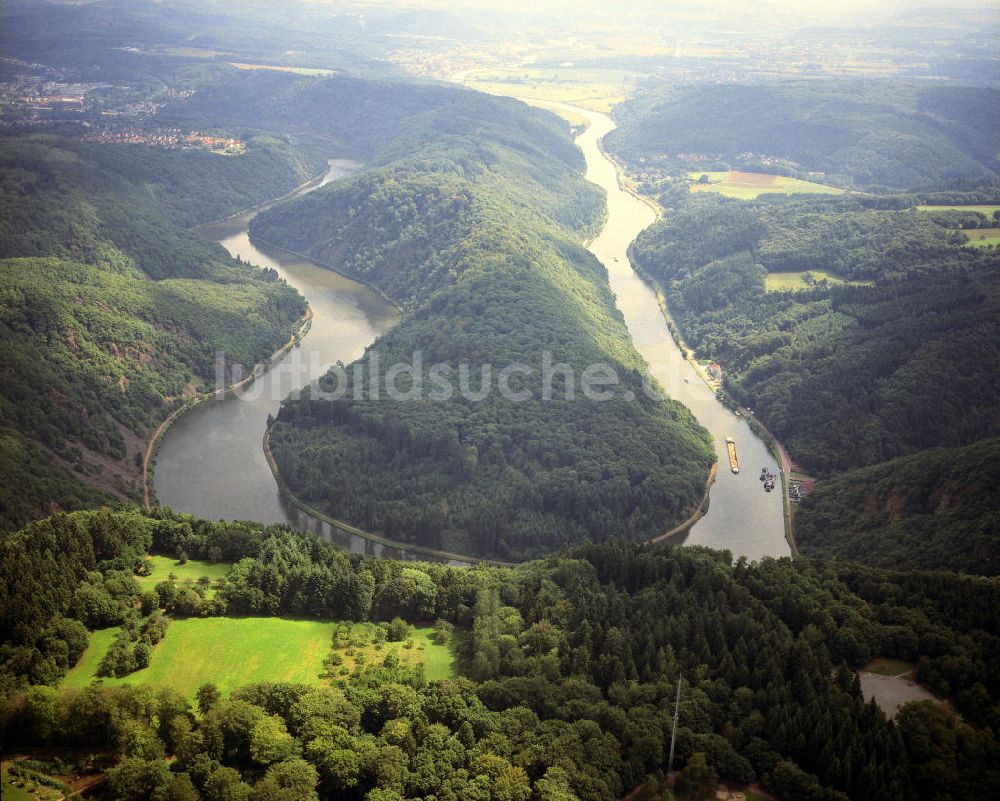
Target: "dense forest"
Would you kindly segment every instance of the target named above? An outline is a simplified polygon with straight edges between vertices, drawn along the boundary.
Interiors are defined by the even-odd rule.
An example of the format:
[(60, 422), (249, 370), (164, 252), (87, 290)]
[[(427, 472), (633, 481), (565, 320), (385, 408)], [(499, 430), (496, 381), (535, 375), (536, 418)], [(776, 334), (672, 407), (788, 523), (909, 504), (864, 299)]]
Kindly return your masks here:
[(992, 438), (961, 448), (934, 449), (834, 476), (819, 483), (806, 500), (796, 520), (796, 539), (803, 550), (815, 556), (851, 559), (886, 567), (916, 568), (947, 565), (956, 570), (994, 576), (1000, 573), (1000, 550), (997, 546), (997, 533), (1000, 529), (995, 492), (1000, 483), (1000, 440)]
[[(892, 479), (886, 466), (874, 472), (847, 472), (802, 509), (803, 549), (824, 545), (817, 553), (847, 555), (926, 568), (941, 565), (995, 574), (998, 542), (989, 497), (980, 497), (961, 450), (919, 457), (930, 448), (960, 449), (1000, 433), (997, 401), (991, 378), (1000, 368), (997, 325), (1000, 318), (1000, 259), (995, 252), (961, 247), (965, 235), (922, 211), (872, 208), (885, 202), (864, 198), (760, 200), (750, 203), (703, 197), (690, 200), (672, 216), (648, 230), (635, 242), (634, 256), (641, 268), (664, 284), (671, 312), (685, 339), (705, 358), (717, 359), (726, 370), (725, 389), (737, 403), (750, 407), (787, 447), (799, 465), (823, 476), (913, 455)], [(817, 272), (801, 289), (768, 287), (769, 275), (785, 272), (806, 273)], [(890, 524), (896, 533), (859, 546), (857, 541)], [(822, 505), (827, 512), (809, 522)], [(964, 516), (961, 527), (955, 527), (955, 515)]]
[[(668, 530), (686, 517), (701, 497), (712, 454), (705, 435), (682, 406), (650, 398), (643, 390), (643, 365), (629, 342), (600, 265), (579, 243), (601, 222), (600, 195), (579, 176), (581, 157), (557, 119), (510, 101), (436, 89), (426, 91), (435, 104), (413, 120), (369, 121), (376, 168), (260, 214), (251, 225), (251, 236), (305, 253), (380, 288), (408, 311), (401, 324), (373, 345), (363, 363), (411, 363), (418, 352), (424, 362), (403, 392), (418, 382), (429, 391), (421, 398), (372, 398), (370, 376), (357, 383), (348, 368), (346, 397), (333, 401), (312, 396), (286, 403), (271, 430), (270, 443), (284, 480), (298, 496), (335, 516), (399, 540), (465, 553), (515, 558), (536, 556), (567, 543), (611, 537), (647, 538)], [(589, 365), (606, 364), (619, 376), (613, 400), (568, 397), (558, 376), (551, 401), (545, 399), (541, 373), (545, 353), (580, 376)], [(430, 397), (433, 364), (471, 367), (470, 390), (446, 399)], [(533, 374), (516, 376), (511, 386), (524, 400), (503, 398), (493, 380), (481, 394), (482, 367), (498, 372), (514, 362), (529, 366)], [(353, 91), (353, 81), (331, 81), (326, 93)], [(317, 81), (298, 91), (287, 79), (285, 92), (319, 92)], [(269, 77), (260, 86), (282, 85)], [(345, 390), (330, 379), (326, 388)]]
[[(683, 679), (677, 747), (677, 787), (693, 798), (720, 779), (741, 783), (758, 780), (782, 801), (990, 797), (998, 790), (998, 640), (996, 583), (944, 573), (910, 573), (788, 559), (749, 564), (724, 552), (616, 543), (581, 547), (510, 569), (372, 560), (280, 527), (207, 522), (162, 511), (104, 510), (53, 516), (0, 539), (2, 650), (0, 733), (8, 746), (84, 746), (106, 752), (107, 799), (491, 799), (607, 801), (645, 784), (645, 799), (671, 798), (663, 788), (676, 682)], [(170, 617), (248, 613), (381, 621), (436, 620), (459, 654), (461, 677), (431, 682), (391, 660), (358, 667), (348, 681), (325, 686), (266, 684), (242, 687), (223, 699), (210, 684), (197, 691), (197, 703), (163, 686), (59, 688), (60, 677), (86, 647), (89, 630), (120, 624), (155, 649)], [(927, 702), (912, 703), (892, 723), (871, 703), (865, 703), (850, 670), (877, 654), (918, 661), (921, 678), (958, 708)], [(133, 574), (148, 550), (237, 563), (215, 598), (189, 606), (168, 580), (143, 594)]]
[[(758, 85), (719, 84), (690, 87), (654, 87), (616, 108), (615, 116), (621, 125), (607, 137), (608, 149), (636, 167), (642, 158), (689, 169), (757, 169), (806, 177), (811, 173), (824, 173), (823, 182), (867, 189), (908, 189), (977, 182), (999, 176), (995, 157), (1000, 145), (1000, 96), (997, 89), (841, 79), (818, 81), (782, 81)], [(691, 153), (703, 158), (699, 163), (690, 161)]]
[(213, 378), (215, 352), (224, 352), (230, 364), (252, 365), (284, 343), (305, 307), (301, 298), (273, 274), (231, 261), (225, 252), (184, 229), (192, 223), (215, 218), (289, 190), (322, 168), (323, 160), (308, 150), (299, 151), (275, 138), (251, 139), (245, 156), (227, 157), (203, 151), (165, 151), (139, 145), (105, 145), (42, 134), (0, 139), (0, 270), (3, 274), (0, 331), (5, 344), (0, 361), (5, 378), (0, 396), (1, 459), (4, 465), (0, 526), (10, 529), (54, 509), (78, 508), (114, 495), (135, 497), (142, 452), (152, 426), (181, 396)]

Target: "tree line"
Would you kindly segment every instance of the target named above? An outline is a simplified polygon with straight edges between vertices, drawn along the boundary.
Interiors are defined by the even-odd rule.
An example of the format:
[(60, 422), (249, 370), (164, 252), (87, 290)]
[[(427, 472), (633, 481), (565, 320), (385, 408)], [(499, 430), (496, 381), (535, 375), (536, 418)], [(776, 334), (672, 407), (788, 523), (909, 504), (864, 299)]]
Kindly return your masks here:
[[(108, 799), (148, 799), (533, 799), (599, 801), (645, 785), (645, 798), (669, 798), (664, 776), (677, 680), (683, 680), (677, 745), (678, 788), (695, 795), (720, 779), (741, 783), (758, 779), (780, 799), (954, 799), (995, 793), (999, 781), (995, 729), (1000, 721), (995, 584), (947, 573), (904, 572), (806, 560), (735, 561), (725, 552), (616, 543), (580, 547), (510, 569), (393, 562), (346, 553), (318, 539), (279, 527), (205, 521), (163, 511), (106, 511), (55, 516), (3, 539), (4, 618), (7, 622), (1, 724), (5, 743), (110, 748)], [(280, 684), (246, 685), (224, 698), (209, 684), (190, 700), (164, 687), (101, 687), (69, 690), (18, 672), (21, 663), (10, 659), (27, 631), (69, 631), (76, 594), (101, 576), (108, 597), (125, 564), (143, 558), (142, 547), (179, 548), (192, 555), (239, 560), (219, 592), (227, 611), (331, 617), (342, 620), (440, 620), (439, 629), (452, 628), (462, 677), (430, 683), (392, 658), (358, 667), (348, 681), (328, 687)], [(918, 661), (918, 674), (962, 713), (928, 702), (909, 704), (894, 723), (864, 699), (852, 670), (875, 655)], [(63, 544), (62, 557), (45, 562), (37, 556)], [(132, 613), (142, 600), (133, 586)]]

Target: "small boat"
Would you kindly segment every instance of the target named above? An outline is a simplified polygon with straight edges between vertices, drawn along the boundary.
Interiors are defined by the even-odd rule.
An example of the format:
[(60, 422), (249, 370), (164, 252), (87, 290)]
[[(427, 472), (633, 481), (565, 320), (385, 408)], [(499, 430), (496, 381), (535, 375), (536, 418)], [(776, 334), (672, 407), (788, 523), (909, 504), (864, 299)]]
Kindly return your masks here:
[(768, 478), (768, 471), (767, 467), (763, 467), (759, 476), (759, 480), (763, 482)]

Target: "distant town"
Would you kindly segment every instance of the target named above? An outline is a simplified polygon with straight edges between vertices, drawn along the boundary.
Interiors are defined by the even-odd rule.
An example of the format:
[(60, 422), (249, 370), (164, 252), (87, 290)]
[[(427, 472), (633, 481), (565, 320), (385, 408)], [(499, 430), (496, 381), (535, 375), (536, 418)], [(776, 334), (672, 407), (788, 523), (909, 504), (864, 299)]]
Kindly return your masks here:
[(138, 144), (157, 147), (163, 149), (200, 148), (226, 155), (240, 155), (246, 151), (246, 145), (241, 139), (210, 135), (199, 132), (188, 132), (175, 128), (146, 128), (139, 126), (110, 126), (83, 136), (84, 141), (106, 144)]
[(132, 88), (105, 83), (73, 82), (62, 71), (43, 64), (2, 58), (8, 78), (0, 82), (0, 129), (36, 129), (59, 128), (61, 133), (76, 129), (84, 141), (105, 144), (135, 144), (167, 149), (204, 149), (224, 155), (240, 155), (246, 151), (245, 142), (237, 138), (196, 131), (152, 125), (153, 116), (170, 102), (183, 101), (193, 94), (192, 90), (159, 89), (151, 96), (146, 96)]

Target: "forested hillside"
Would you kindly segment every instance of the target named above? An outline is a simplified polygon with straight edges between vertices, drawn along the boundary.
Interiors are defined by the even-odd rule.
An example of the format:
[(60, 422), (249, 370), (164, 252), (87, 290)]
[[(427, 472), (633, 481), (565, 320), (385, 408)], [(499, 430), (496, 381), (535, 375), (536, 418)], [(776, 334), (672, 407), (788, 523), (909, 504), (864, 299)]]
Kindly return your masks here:
[[(582, 157), (564, 130), (566, 126), (548, 113), (526, 108), (520, 102), (443, 84), (372, 79), (341, 74), (319, 79), (266, 71), (235, 72), (222, 74), (217, 81), (206, 81), (192, 97), (164, 108), (157, 116), (158, 122), (195, 128), (226, 125), (236, 129), (293, 133), (354, 151), (377, 164), (415, 155), (421, 146), (446, 141), (451, 137), (482, 137), (483, 153), (466, 164), (475, 171), (490, 164), (489, 154), (496, 145), (504, 145), (530, 158), (540, 174), (546, 174), (540, 156), (582, 166)], [(433, 168), (433, 157), (423, 167)]]
[[(615, 110), (620, 126), (607, 137), (608, 149), (636, 168), (641, 160), (653, 158), (691, 169), (755, 168), (803, 177), (810, 172), (826, 173), (824, 180), (848, 187), (905, 189), (975, 182), (998, 177), (997, 153), (1000, 149), (1000, 95), (995, 88), (913, 85), (882, 81), (817, 80), (745, 85), (723, 84), (677, 88), (653, 88)], [(691, 162), (691, 153), (704, 158), (702, 162)]]
[[(699, 197), (642, 235), (633, 250), (640, 267), (663, 283), (671, 312), (687, 341), (705, 358), (717, 359), (726, 371), (725, 389), (738, 403), (750, 407), (789, 449), (797, 463), (824, 476), (937, 448), (961, 448), (1000, 434), (998, 406), (991, 379), (1000, 369), (1000, 255), (959, 246), (966, 237), (918, 211), (866, 209), (877, 201), (858, 199), (738, 202)], [(940, 457), (911, 459), (894, 480), (886, 472), (847, 472), (818, 502), (852, 486), (836, 509), (843, 512), (859, 494), (867, 499), (863, 507), (888, 510), (896, 535), (918, 544), (908, 552), (906, 564), (923, 567), (946, 565), (978, 572), (996, 572), (998, 540), (988, 504), (977, 498), (976, 483), (945, 481)], [(886, 565), (905, 546), (897, 542), (877, 557), (875, 545), (859, 550), (855, 537), (886, 524), (865, 517), (859, 509), (806, 522), (818, 507), (807, 503), (802, 510), (805, 551), (823, 542), (822, 554), (859, 555)], [(802, 274), (817, 271), (801, 289), (784, 289), (772, 282), (778, 273)], [(923, 473), (923, 481), (907, 482), (898, 476)], [(953, 525), (955, 514), (966, 515), (961, 530)], [(953, 501), (938, 509), (939, 492)], [(911, 500), (898, 504), (896, 486)], [(852, 544), (837, 545), (848, 530)]]
[[(280, 527), (206, 522), (160, 510), (153, 515), (104, 510), (51, 517), (0, 539), (0, 611), (3, 627), (0, 735), (9, 747), (85, 745), (89, 753), (108, 748), (108, 799), (164, 798), (403, 799), (608, 801), (645, 784), (644, 799), (661, 799), (677, 681), (683, 679), (677, 746), (677, 788), (694, 798), (720, 778), (741, 784), (757, 779), (782, 801), (992, 798), (1000, 786), (995, 728), (998, 714), (996, 584), (942, 573), (909, 573), (785, 559), (749, 565), (725, 553), (616, 543), (579, 548), (511, 569), (373, 560)], [(58, 687), (60, 678), (86, 648), (90, 631), (113, 625), (134, 633), (134, 656), (154, 661), (171, 636), (168, 618), (228, 615), (299, 615), (374, 622), (392, 636), (409, 622), (436, 619), (435, 629), (457, 654), (461, 676), (430, 682), (389, 655), (322, 684), (249, 684), (223, 698), (211, 684), (198, 689), (196, 700), (166, 687), (120, 686)], [(951, 698), (962, 719), (948, 706), (924, 701), (906, 706), (893, 724), (872, 704), (866, 704), (850, 671), (874, 655), (917, 661), (920, 680)], [(144, 593), (135, 574), (148, 550), (237, 563), (213, 599), (166, 579)], [(346, 653), (335, 634), (327, 663), (335, 667)], [(31, 769), (53, 771), (44, 758)]]
[(0, 361), (5, 378), (0, 396), (3, 474), (0, 526), (8, 529), (54, 509), (78, 507), (112, 495), (137, 497), (142, 452), (153, 425), (182, 394), (213, 378), (215, 351), (224, 352), (230, 365), (256, 363), (285, 342), (305, 307), (300, 297), (273, 274), (232, 262), (224, 252), (185, 230), (189, 224), (218, 217), (291, 189), (322, 167), (322, 158), (294, 150), (286, 141), (262, 138), (252, 140), (244, 157), (226, 157), (203, 151), (165, 151), (138, 145), (105, 145), (48, 135), (0, 139), (0, 329), (5, 346)]
[(996, 538), (1000, 525), (996, 501), (996, 487), (1000, 485), (1000, 440), (994, 438), (961, 448), (935, 449), (835, 476), (819, 483), (803, 504), (801, 513), (796, 518), (796, 539), (803, 550), (817, 557), (842, 557), (885, 567), (922, 568), (946, 565), (965, 572), (995, 576), (1000, 573), (1000, 549)]
[[(615, 536), (645, 538), (667, 531), (688, 515), (701, 496), (712, 455), (705, 436), (682, 406), (649, 398), (642, 388), (642, 363), (631, 345), (610, 294), (604, 269), (579, 243), (600, 223), (600, 196), (580, 177), (581, 156), (556, 118), (507, 100), (436, 88), (427, 92), (435, 104), (417, 118), (370, 124), (376, 169), (264, 213), (253, 221), (251, 235), (309, 255), (379, 287), (408, 311), (401, 324), (372, 347), (384, 369), (420, 354), (422, 399), (372, 399), (367, 377), (363, 400), (354, 400), (354, 382), (342, 400), (307, 399), (287, 403), (271, 430), (270, 443), (284, 480), (298, 496), (332, 514), (395, 539), (466, 553), (525, 559), (571, 542)], [(600, 363), (613, 368), (620, 382), (609, 401), (582, 398), (578, 378), (587, 366)], [(551, 401), (544, 399), (541, 372), (544, 354), (576, 371), (575, 400), (568, 397), (558, 376)], [(502, 398), (494, 375), (515, 362), (532, 370), (513, 378), (513, 391), (531, 395), (525, 400)], [(430, 366), (441, 363), (452, 366), (454, 397), (433, 399)], [(461, 397), (457, 373), (461, 364), (471, 371), (470, 394), (479, 395), (483, 365), (492, 371), (484, 398)], [(329, 92), (346, 90), (333, 80)]]

